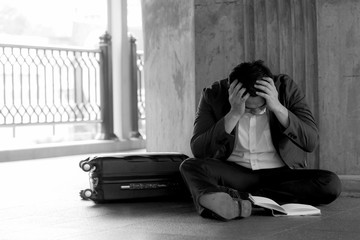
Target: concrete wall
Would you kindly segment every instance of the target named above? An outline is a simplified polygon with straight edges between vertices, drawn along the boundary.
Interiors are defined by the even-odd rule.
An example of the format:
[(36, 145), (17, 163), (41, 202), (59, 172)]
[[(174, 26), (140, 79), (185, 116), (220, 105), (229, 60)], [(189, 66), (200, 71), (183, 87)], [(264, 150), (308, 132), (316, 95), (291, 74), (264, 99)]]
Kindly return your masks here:
[(286, 73), (292, 76), (309, 96), (312, 108), (314, 104), (313, 78), (316, 78), (316, 21), (315, 2), (311, 0), (258, 0), (222, 1), (198, 0), (195, 5), (196, 69), (196, 82), (199, 86), (199, 91), (204, 86), (215, 80), (224, 78), (234, 66), (243, 61), (249, 61), (263, 59), (275, 73)]
[[(224, 1), (196, 0), (195, 5), (195, 35), (196, 71), (195, 75), (196, 83), (196, 100), (199, 100), (202, 88), (219, 79), (226, 78), (231, 69), (242, 61), (264, 60), (274, 73), (285, 73), (290, 75), (300, 86), (306, 94), (309, 104), (313, 111), (316, 119), (318, 119), (317, 83), (317, 57), (316, 26), (316, 12), (315, 1), (311, 0), (256, 0)], [(310, 167), (318, 167), (318, 150), (307, 156)]]
[(355, 191), (360, 192), (360, 83), (360, 1), (351, 0), (339, 1), (322, 0), (317, 2), (318, 34), (318, 45), (319, 97), (321, 143), (320, 147), (321, 167), (335, 171), (343, 176), (344, 181), (345, 179), (350, 184), (344, 185), (345, 191)]
[[(143, 0), (143, 6), (145, 37), (145, 56), (147, 120), (147, 137), (148, 151), (165, 151), (174, 150), (188, 153), (193, 120), (201, 90), (212, 82), (226, 77), (231, 68), (243, 61), (263, 59), (275, 73), (286, 73), (293, 77), (306, 94), (309, 104), (313, 111), (320, 128), (320, 147), (312, 154), (308, 155), (309, 167), (329, 169), (341, 175), (350, 182), (353, 189), (359, 182), (360, 166), (360, 97), (358, 93), (360, 89), (360, 20), (358, 16), (360, 9), (360, 1), (350, 0), (241, 0), (235, 1), (195, 0), (189, 1)], [(358, 186), (355, 191), (360, 191)]]
[[(217, 80), (226, 78), (230, 70), (242, 61), (251, 61), (257, 59), (263, 59), (273, 69), (274, 73), (289, 73), (308, 95), (310, 106), (316, 111), (317, 82), (312, 81), (317, 78), (316, 65), (316, 15), (314, 2), (309, 0), (299, 0), (293, 1), (283, 0), (275, 1), (263, 0), (255, 1), (251, 0), (233, 1), (197, 0), (190, 1), (142, 0), (143, 12), (145, 47), (145, 62), (147, 130), (147, 150), (152, 151), (164, 151), (175, 150), (185, 152), (191, 155), (189, 144), (192, 131), (193, 119), (202, 89)], [(316, 154), (311, 154), (308, 159), (312, 166), (318, 166)]]

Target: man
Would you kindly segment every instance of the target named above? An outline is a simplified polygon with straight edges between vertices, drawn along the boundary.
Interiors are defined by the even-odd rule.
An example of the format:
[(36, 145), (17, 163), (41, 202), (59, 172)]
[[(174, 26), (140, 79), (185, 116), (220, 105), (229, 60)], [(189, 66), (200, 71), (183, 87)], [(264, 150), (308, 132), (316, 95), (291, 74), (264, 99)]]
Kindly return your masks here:
[(227, 79), (213, 83), (211, 87), (204, 89), (198, 108), (195, 120), (191, 147), (194, 157), (184, 161), (180, 167), (181, 173), (191, 192), (198, 213), (204, 217), (210, 217), (225, 220), (251, 216), (252, 205), (247, 197), (249, 193), (260, 196), (268, 197), (280, 203), (294, 202), (314, 205), (327, 204), (335, 200), (341, 192), (341, 183), (337, 175), (325, 170), (307, 169), (306, 152), (314, 151), (318, 143), (318, 130), (312, 114), (305, 100), (305, 96), (293, 80), (287, 75), (274, 76), (261, 60), (253, 62), (245, 62), (235, 67)]

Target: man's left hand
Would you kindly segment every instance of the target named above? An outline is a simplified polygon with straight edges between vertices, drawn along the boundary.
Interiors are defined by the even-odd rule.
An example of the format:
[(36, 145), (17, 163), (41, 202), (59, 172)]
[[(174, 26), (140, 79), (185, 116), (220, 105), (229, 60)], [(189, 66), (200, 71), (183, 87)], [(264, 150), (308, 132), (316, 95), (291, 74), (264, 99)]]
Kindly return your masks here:
[(262, 91), (262, 92), (258, 91), (256, 92), (259, 96), (263, 97), (266, 101), (267, 107), (270, 111), (274, 112), (277, 118), (282, 125), (283, 127), (287, 128), (289, 125), (289, 112), (287, 108), (286, 108), (279, 102), (278, 97), (278, 92), (276, 89), (273, 79), (267, 77), (260, 80), (257, 80), (257, 84), (254, 84), (256, 88)]
[(270, 77), (266, 77), (259, 80), (257, 80), (255, 86), (258, 89), (262, 91), (257, 91), (256, 94), (262, 97), (266, 100), (267, 107), (270, 111), (274, 111), (279, 110), (282, 106), (278, 99), (278, 92), (275, 86), (273, 79), (269, 78)]

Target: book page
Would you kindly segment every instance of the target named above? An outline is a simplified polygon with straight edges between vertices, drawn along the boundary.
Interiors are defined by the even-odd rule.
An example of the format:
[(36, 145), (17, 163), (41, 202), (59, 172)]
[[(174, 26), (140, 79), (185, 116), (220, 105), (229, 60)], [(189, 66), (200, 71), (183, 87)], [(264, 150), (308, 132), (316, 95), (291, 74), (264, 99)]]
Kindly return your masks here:
[(258, 196), (252, 196), (251, 194), (250, 198), (254, 203), (255, 204), (260, 203), (265, 204), (269, 204), (276, 205), (280, 206), (280, 205), (276, 203), (276, 202), (269, 198)]
[(252, 204), (265, 208), (273, 210), (283, 214), (287, 214), (285, 210), (281, 206), (271, 199), (265, 197), (255, 196), (250, 196), (250, 200), (254, 203)]
[(281, 206), (273, 200), (269, 198), (257, 196), (254, 196), (250, 195), (250, 199), (253, 203), (254, 205), (268, 209), (271, 209), (274, 216), (293, 216), (314, 215), (321, 215), (321, 210), (313, 206), (306, 204), (291, 203), (282, 205)]
[(288, 216), (292, 216), (311, 215), (321, 215), (321, 210), (313, 206), (305, 204), (285, 204), (281, 206), (286, 211)]

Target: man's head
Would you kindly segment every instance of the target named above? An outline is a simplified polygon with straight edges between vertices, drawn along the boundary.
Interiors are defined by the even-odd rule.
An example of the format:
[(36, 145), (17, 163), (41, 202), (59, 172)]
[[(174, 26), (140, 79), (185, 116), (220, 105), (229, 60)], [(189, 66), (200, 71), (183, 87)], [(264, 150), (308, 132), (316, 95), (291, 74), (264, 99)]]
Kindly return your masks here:
[(245, 105), (246, 109), (246, 112), (254, 114), (264, 114), (266, 107), (266, 101), (264, 98), (257, 95), (256, 92), (262, 90), (256, 89), (255, 85), (257, 80), (261, 80), (265, 77), (274, 78), (269, 68), (264, 65), (263, 61), (258, 60), (253, 62), (245, 62), (240, 64), (233, 69), (229, 76), (228, 80), (230, 85), (233, 81), (237, 80), (247, 91), (243, 94), (249, 93), (250, 97), (246, 101)]
[(254, 86), (256, 82), (256, 80), (260, 80), (264, 77), (269, 77), (273, 79), (273, 75), (268, 67), (263, 64), (265, 63), (261, 60), (256, 60), (258, 61), (250, 62), (245, 62), (238, 65), (232, 70), (228, 78), (229, 84), (230, 85), (234, 80), (238, 80), (238, 82), (242, 83), (243, 87), (245, 87), (250, 96), (253, 97), (257, 96), (256, 91), (258, 91)]

